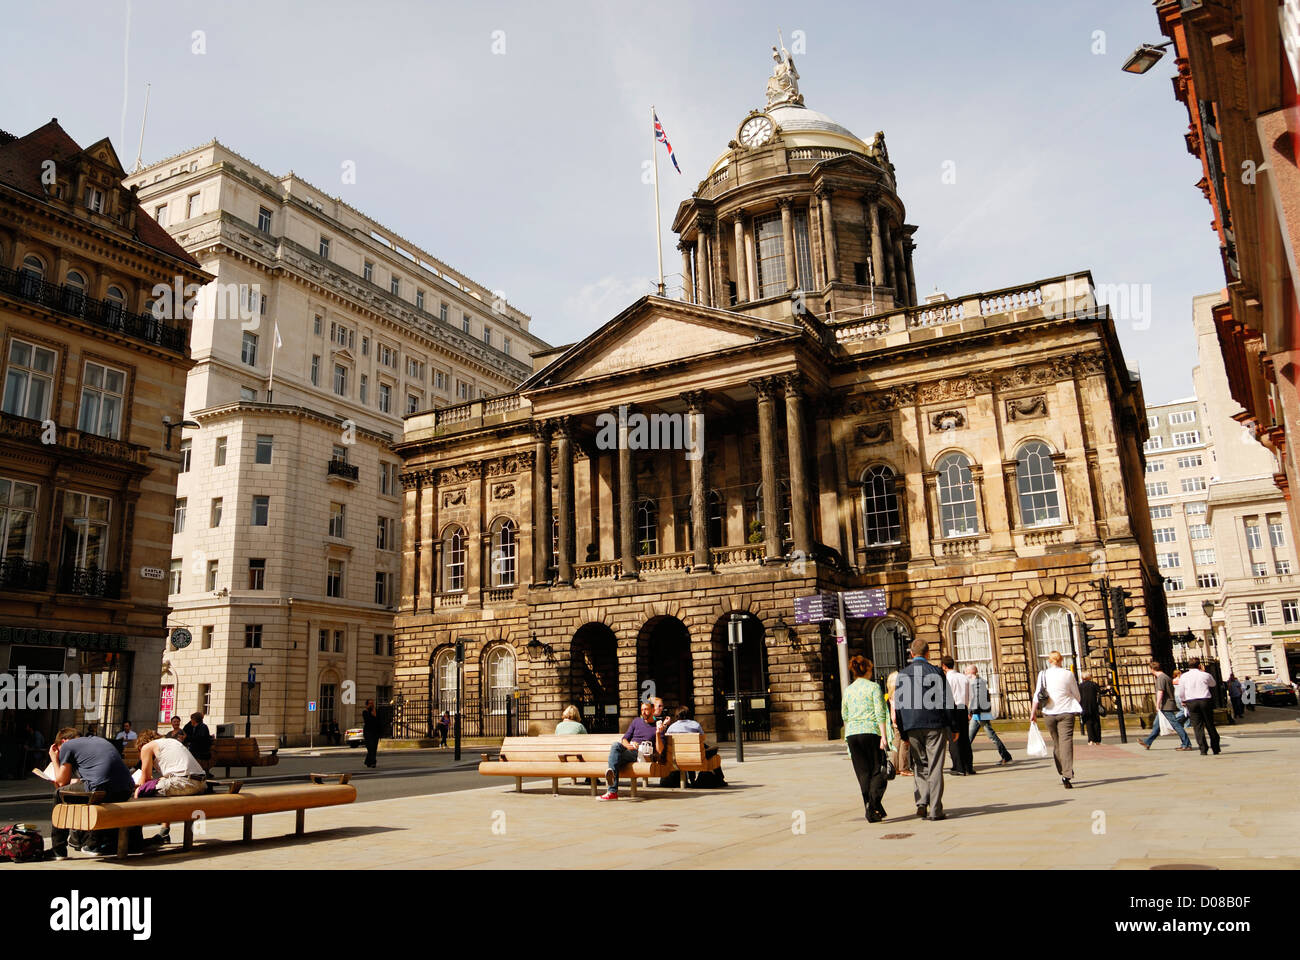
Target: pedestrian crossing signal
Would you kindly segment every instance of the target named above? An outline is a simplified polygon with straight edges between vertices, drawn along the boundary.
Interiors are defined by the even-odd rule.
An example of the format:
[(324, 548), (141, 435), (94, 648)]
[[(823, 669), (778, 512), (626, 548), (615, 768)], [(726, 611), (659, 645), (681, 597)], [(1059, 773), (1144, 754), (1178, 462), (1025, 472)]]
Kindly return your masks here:
[(1131, 630), (1137, 626), (1135, 622), (1128, 619), (1128, 615), (1133, 611), (1134, 607), (1130, 601), (1132, 595), (1122, 587), (1116, 586), (1111, 589), (1111, 611), (1114, 634), (1119, 637), (1127, 636)]
[(1079, 635), (1079, 641), (1081, 658), (1088, 658), (1091, 654), (1091, 641), (1090, 632), (1093, 626), (1084, 622), (1078, 623)]

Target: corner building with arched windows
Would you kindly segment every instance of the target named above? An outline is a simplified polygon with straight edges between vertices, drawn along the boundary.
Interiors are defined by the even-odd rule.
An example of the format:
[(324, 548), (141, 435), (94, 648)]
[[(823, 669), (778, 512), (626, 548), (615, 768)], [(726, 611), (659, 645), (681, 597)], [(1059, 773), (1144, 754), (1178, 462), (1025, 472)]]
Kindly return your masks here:
[[(1140, 382), (1125, 364), (1109, 312), (1096, 304), (1088, 271), (962, 297), (915, 297), (913, 241), (882, 133), (869, 143), (805, 105), (788, 55), (769, 81), (767, 106), (741, 118), (734, 139), (674, 218), (683, 278), (675, 294), (643, 297), (581, 341), (538, 356), (536, 372), (515, 393), (410, 416), (402, 444), (405, 530), (395, 680), (406, 735), (422, 736), (430, 719), (460, 703), (467, 732), (550, 732), (566, 704), (578, 704), (589, 731), (613, 731), (630, 721), (649, 682), (670, 707), (688, 703), (711, 736), (729, 737), (728, 706), (739, 688), (754, 738), (817, 739), (834, 735), (840, 723), (836, 641), (828, 624), (794, 624), (796, 596), (883, 586), (890, 611), (883, 617), (848, 621), (849, 647), (873, 657), (881, 677), (898, 664), (900, 641), (918, 635), (989, 677), (1001, 716), (1027, 716), (1034, 674), (1053, 648), (1070, 656), (1069, 618), (1094, 624), (1103, 639), (1101, 598), (1089, 582), (1103, 575), (1132, 593), (1136, 628), (1115, 643), (1128, 701), (1135, 706), (1150, 684), (1144, 663), (1170, 654), (1143, 479), (1144, 405)], [(744, 624), (738, 683), (727, 646), (727, 622), (737, 613)], [(463, 680), (453, 652), (464, 641)]]

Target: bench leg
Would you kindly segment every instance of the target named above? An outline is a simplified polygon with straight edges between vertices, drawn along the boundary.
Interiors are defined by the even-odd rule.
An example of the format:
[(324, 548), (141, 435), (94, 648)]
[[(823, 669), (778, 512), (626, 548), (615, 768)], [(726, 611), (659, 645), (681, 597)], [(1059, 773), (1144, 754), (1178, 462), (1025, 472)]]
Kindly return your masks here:
[(184, 825), (184, 832), (182, 850), (190, 850), (193, 845), (193, 830), (194, 822), (192, 819), (186, 821)]
[(688, 772), (684, 770), (680, 770), (679, 773), (680, 780), (679, 781), (679, 789), (684, 790), (687, 788), (688, 776)]
[(129, 834), (130, 828), (126, 827), (121, 827), (118, 831), (116, 858), (121, 859), (127, 856), (129, 848)]
[(516, 777), (516, 793), (522, 793), (522, 777)]
[(592, 797), (597, 797), (597, 782), (598, 782), (596, 777), (592, 777), (590, 780), (590, 793)]
[(296, 810), (296, 822), (295, 835), (300, 836), (304, 834), (305, 826), (305, 809)]
[(245, 815), (243, 818), (243, 839), (246, 843), (253, 839), (252, 832), (252, 815)]
[(637, 785), (638, 779), (635, 775), (630, 778), (630, 796), (635, 799), (637, 795)]
[(554, 776), (552, 779), (553, 795), (558, 796), (559, 778)]

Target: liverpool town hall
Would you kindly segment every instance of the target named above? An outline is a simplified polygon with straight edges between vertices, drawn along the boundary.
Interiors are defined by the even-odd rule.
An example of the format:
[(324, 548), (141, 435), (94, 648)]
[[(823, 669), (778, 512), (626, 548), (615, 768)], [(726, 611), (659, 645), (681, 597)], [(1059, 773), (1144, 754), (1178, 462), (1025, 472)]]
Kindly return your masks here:
[[(510, 731), (550, 732), (566, 705), (576, 704), (589, 731), (616, 730), (651, 690), (672, 707), (690, 704), (708, 733), (729, 736), (729, 708), (739, 692), (753, 736), (812, 740), (837, 735), (840, 688), (836, 631), (829, 622), (796, 623), (795, 597), (883, 587), (887, 612), (847, 622), (847, 652), (870, 655), (881, 677), (898, 665), (902, 644), (917, 636), (988, 675), (1002, 716), (1027, 716), (1033, 678), (1051, 649), (1071, 655), (1070, 623), (1103, 623), (1098, 576), (1131, 591), (1135, 628), (1116, 644), (1121, 675), (1137, 679), (1169, 646), (1143, 479), (1144, 403), (1140, 383), (1124, 361), (1109, 311), (1096, 305), (1088, 271), (968, 296), (917, 298), (912, 237), (882, 132), (869, 143), (804, 103), (791, 57), (779, 51), (764, 106), (741, 117), (732, 141), (673, 219), (683, 274), (679, 297), (646, 295), (579, 342), (538, 355), (534, 374), (514, 392), (410, 416), (402, 443), (405, 531), (395, 677), (399, 735), (425, 736), (430, 719), (460, 706), (471, 734), (503, 716)], [(727, 637), (732, 620), (741, 639), (737, 678)]]

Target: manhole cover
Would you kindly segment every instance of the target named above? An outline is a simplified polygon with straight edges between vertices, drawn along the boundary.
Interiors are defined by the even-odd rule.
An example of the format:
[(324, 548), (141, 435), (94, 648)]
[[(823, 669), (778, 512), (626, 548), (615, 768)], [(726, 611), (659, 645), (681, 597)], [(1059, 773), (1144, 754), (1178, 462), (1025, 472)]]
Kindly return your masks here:
[(891, 840), (894, 839), (905, 839), (914, 835), (911, 833), (893, 833), (882, 835), (881, 839)]
[(1217, 870), (1218, 868), (1211, 865), (1188, 863), (1173, 863), (1169, 864), (1161, 864), (1150, 867), (1151, 870)]

